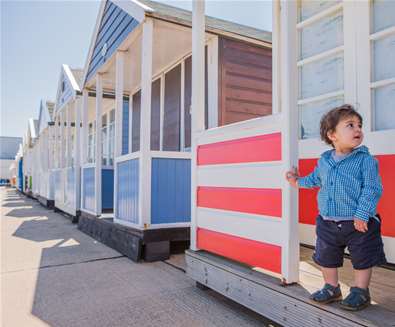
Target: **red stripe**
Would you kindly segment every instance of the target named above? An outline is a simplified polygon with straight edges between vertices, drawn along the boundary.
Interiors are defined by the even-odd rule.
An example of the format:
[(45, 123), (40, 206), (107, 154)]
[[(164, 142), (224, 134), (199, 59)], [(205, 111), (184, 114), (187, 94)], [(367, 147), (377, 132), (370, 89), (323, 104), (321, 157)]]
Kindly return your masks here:
[(382, 235), (390, 237), (395, 237), (395, 216), (394, 212), (395, 186), (395, 155), (379, 155), (375, 156), (379, 163), (379, 172), (382, 179), (383, 189), (383, 193), (382, 197), (379, 202), (377, 210), (380, 215), (382, 219), (382, 224), (381, 229)]
[(281, 160), (281, 133), (274, 133), (265, 135), (250, 137), (198, 146), (197, 151), (198, 155), (197, 165), (225, 164), (234, 163), (259, 162), (272, 161)]
[[(384, 189), (383, 194), (378, 204), (377, 211), (380, 215), (382, 219), (382, 224), (381, 229), (382, 235), (390, 237), (395, 237), (394, 201), (395, 197), (395, 155), (378, 155), (375, 156), (379, 163), (379, 173), (382, 179), (383, 189)], [(317, 198), (318, 190), (304, 189), (299, 189), (299, 222), (307, 224), (315, 225), (315, 219), (318, 213)], [(304, 159), (299, 161), (300, 176), (305, 176), (312, 172), (317, 162), (317, 159)]]
[[(305, 224), (310, 224), (315, 225), (315, 220), (318, 214), (317, 195), (319, 189), (299, 189), (299, 222)], [(305, 159), (303, 160), (299, 160), (299, 172), (300, 176), (305, 176), (311, 173), (316, 165), (318, 159)]]
[(200, 186), (197, 190), (197, 206), (218, 209), (271, 216), (282, 218), (282, 194), (281, 189), (269, 189), (247, 188), (210, 187)]
[(197, 245), (199, 249), (205, 250), (231, 259), (240, 262), (244, 263), (253, 267), (260, 267), (277, 273), (281, 273), (281, 247), (279, 246), (242, 238), (227, 234), (211, 231), (206, 229), (198, 228), (197, 231)]

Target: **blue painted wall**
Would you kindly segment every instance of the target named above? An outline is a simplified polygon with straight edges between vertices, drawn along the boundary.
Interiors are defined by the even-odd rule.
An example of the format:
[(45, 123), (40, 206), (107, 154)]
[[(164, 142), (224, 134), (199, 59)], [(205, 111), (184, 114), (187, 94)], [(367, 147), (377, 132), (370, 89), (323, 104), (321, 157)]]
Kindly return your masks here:
[[(117, 48), (132, 30), (138, 25), (138, 21), (136, 20), (110, 1), (107, 1), (99, 27), (95, 45), (91, 57), (87, 76), (87, 80), (89, 80), (107, 59), (114, 53)], [(104, 45), (107, 49), (103, 56), (103, 47)]]
[(117, 179), (116, 183), (117, 191), (117, 200), (116, 218), (124, 220), (133, 223), (138, 224), (139, 220), (138, 212), (139, 204), (139, 160), (137, 159), (127, 161), (123, 162), (117, 164)]
[(122, 129), (122, 155), (126, 154), (130, 151), (128, 151), (129, 147), (129, 100), (124, 100), (123, 102)]
[(113, 209), (114, 187), (114, 170), (112, 169), (102, 169), (102, 209)]
[(21, 192), (23, 189), (23, 158), (21, 158), (19, 162), (18, 169), (18, 187)]
[(152, 165), (151, 194), (151, 223), (155, 224), (185, 222), (190, 222), (191, 210), (191, 164), (189, 159), (176, 159), (152, 158)]
[(82, 206), (83, 208), (93, 212), (95, 211), (95, 170), (92, 166), (92, 168), (84, 168), (83, 171), (83, 187)]

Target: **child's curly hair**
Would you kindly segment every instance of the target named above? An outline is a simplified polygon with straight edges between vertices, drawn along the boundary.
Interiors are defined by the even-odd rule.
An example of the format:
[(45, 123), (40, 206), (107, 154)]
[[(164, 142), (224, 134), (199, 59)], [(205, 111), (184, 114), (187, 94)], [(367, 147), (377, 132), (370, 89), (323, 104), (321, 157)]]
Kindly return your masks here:
[(363, 120), (361, 115), (355, 110), (353, 106), (348, 104), (343, 105), (335, 108), (326, 113), (321, 119), (320, 124), (320, 135), (322, 140), (329, 145), (333, 146), (332, 142), (329, 138), (327, 134), (335, 131), (336, 127), (340, 121), (350, 117), (357, 117), (362, 125)]

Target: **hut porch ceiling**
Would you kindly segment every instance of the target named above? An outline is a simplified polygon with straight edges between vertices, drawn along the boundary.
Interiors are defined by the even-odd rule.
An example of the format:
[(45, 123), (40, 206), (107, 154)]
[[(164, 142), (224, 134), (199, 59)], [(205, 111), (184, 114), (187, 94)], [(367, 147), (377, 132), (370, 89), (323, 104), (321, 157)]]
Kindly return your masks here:
[[(153, 57), (152, 78), (154, 79), (167, 70), (183, 58), (190, 55), (192, 50), (192, 32), (190, 28), (167, 22), (153, 19)], [(120, 51), (125, 51), (124, 72), (124, 93), (129, 94), (137, 92), (141, 87), (141, 63), (142, 41), (142, 29), (140, 24), (125, 40), (118, 49)], [(115, 92), (115, 81), (116, 51), (101, 68), (98, 73), (102, 74), (103, 80), (103, 89), (110, 92)], [(95, 90), (95, 78), (94, 77), (85, 85), (88, 89)], [(216, 36), (206, 33), (206, 40)]]

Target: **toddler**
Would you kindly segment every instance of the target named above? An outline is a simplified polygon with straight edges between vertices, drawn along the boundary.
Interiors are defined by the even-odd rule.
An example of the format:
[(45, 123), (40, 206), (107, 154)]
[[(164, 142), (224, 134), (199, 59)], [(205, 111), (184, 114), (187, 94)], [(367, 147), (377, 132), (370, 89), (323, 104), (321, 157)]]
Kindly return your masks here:
[[(363, 140), (362, 123), (362, 116), (350, 105), (343, 105), (330, 111), (322, 117), (320, 124), (320, 135), (322, 140), (334, 148), (322, 154), (313, 172), (305, 177), (299, 177), (296, 169), (287, 173), (286, 178), (292, 186), (304, 188), (319, 188), (318, 199), (319, 214), (316, 220), (316, 229), (317, 239), (313, 259), (321, 268), (325, 282), (324, 287), (310, 296), (312, 300), (321, 303), (328, 303), (339, 300), (342, 308), (355, 311), (364, 308), (370, 304), (369, 284), (372, 272), (372, 267), (386, 262), (380, 230), (380, 218), (376, 211), (376, 207), (382, 192), (382, 186), (376, 159), (370, 154), (367, 146), (360, 146)], [(343, 265), (344, 249), (348, 248), (354, 270), (355, 286), (351, 287), (349, 295), (343, 300), (341, 290), (338, 281), (338, 272), (337, 268)]]

